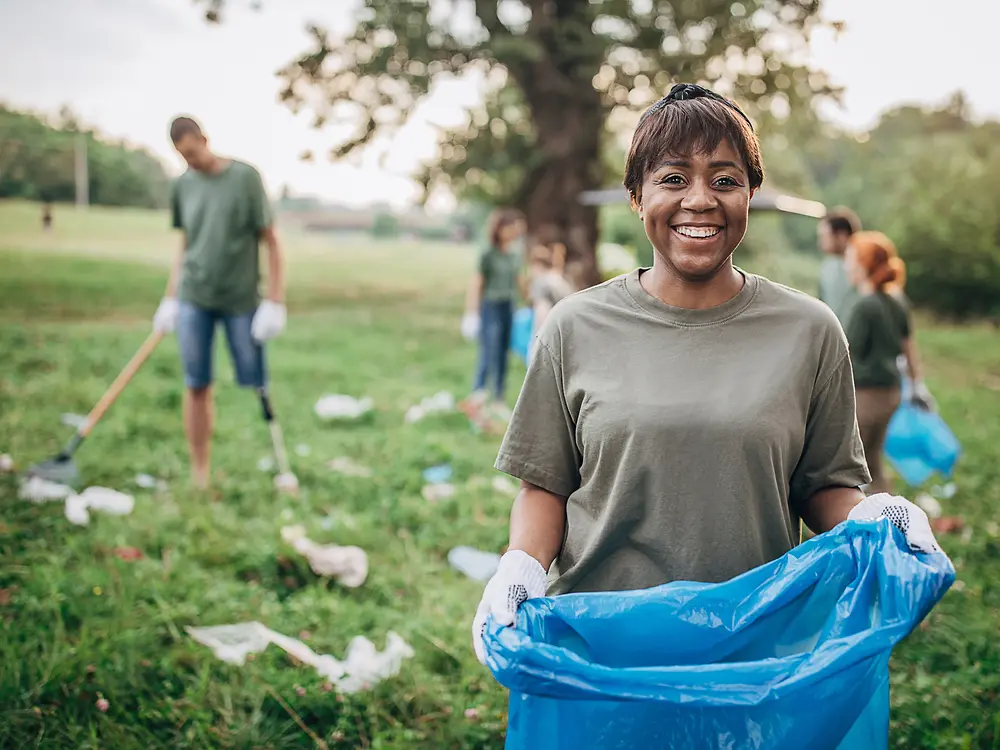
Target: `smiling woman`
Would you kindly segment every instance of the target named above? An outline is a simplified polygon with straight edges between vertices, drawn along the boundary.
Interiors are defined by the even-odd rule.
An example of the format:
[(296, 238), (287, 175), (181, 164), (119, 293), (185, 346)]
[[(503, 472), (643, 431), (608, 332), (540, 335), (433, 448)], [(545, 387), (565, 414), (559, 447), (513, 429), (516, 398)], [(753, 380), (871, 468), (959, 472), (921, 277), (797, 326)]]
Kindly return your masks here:
[(474, 646), (483, 660), (482, 631), (488, 615), (509, 626), (525, 598), (574, 592), (641, 589), (679, 580), (720, 582), (781, 557), (800, 541), (800, 522), (821, 533), (848, 518), (896, 518), (913, 545), (934, 544), (926, 516), (903, 498), (865, 497), (859, 488), (870, 480), (857, 425), (851, 364), (843, 330), (830, 309), (815, 299), (734, 267), (731, 256), (746, 232), (750, 197), (764, 180), (759, 145), (750, 122), (735, 104), (699, 86), (679, 85), (641, 117), (627, 160), (625, 184), (655, 252), (652, 268), (636, 270), (561, 301), (538, 332), (533, 358), (495, 466), (523, 482), (511, 514), (509, 549), (487, 587), (473, 624)]

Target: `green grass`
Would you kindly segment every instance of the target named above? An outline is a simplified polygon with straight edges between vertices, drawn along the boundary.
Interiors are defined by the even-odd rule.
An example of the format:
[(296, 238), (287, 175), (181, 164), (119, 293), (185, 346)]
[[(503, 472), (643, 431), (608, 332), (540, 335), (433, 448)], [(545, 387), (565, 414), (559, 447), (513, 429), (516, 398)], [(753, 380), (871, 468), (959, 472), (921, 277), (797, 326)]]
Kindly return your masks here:
[[(288, 234), (291, 318), (288, 331), (269, 347), (275, 403), (304, 493), (296, 500), (276, 496), (256, 460), (269, 454), (269, 440), (251, 395), (236, 389), (222, 343), (217, 352), (217, 420), (213, 459), (217, 496), (189, 491), (179, 405), (182, 392), (175, 340), (166, 340), (77, 454), (85, 482), (132, 491), (138, 502), (129, 517), (96, 516), (87, 528), (69, 526), (58, 504), (39, 506), (17, 500), (15, 478), (0, 478), (0, 747), (89, 748), (306, 748), (314, 745), (283, 705), (334, 748), (501, 748), (506, 696), (471, 655), (468, 627), (482, 588), (449, 569), (445, 555), (457, 543), (498, 550), (504, 545), (510, 500), (489, 488), (497, 439), (474, 435), (462, 417), (449, 414), (404, 426), (406, 407), (442, 389), (464, 394), (475, 353), (456, 335), (461, 289), (472, 263), (470, 248), (331, 240)], [(59, 212), (54, 236), (37, 231), (37, 206), (0, 203), (0, 448), (23, 465), (55, 453), (70, 433), (59, 421), (61, 412), (86, 412), (147, 334), (174, 242), (162, 213), (121, 211)], [(930, 384), (965, 448), (950, 512), (964, 515), (972, 534), (942, 536), (964, 588), (950, 591), (922, 628), (897, 649), (893, 662), (893, 748), (1000, 748), (998, 612), (1000, 608), (1000, 471), (994, 458), (1000, 439), (1000, 367), (995, 330), (925, 326), (919, 332)], [(305, 630), (314, 651), (341, 654), (352, 635), (365, 634), (381, 648), (387, 630), (399, 631), (417, 651), (398, 676), (368, 692), (336, 699), (312, 672), (271, 649), (242, 668), (226, 666), (185, 635), (183, 627), (253, 620), (294, 636)], [(293, 521), (304, 523), (316, 541), (357, 544), (369, 552), (371, 571), (366, 585), (353, 591), (319, 579), (279, 540), (279, 527)], [(378, 411), (369, 422), (335, 427), (319, 424), (311, 410), (317, 397), (336, 392), (373, 397)], [(433, 506), (420, 497), (422, 469), (442, 461), (453, 464), (459, 493)], [(341, 477), (323, 465), (345, 455), (376, 470), (373, 479)], [(165, 478), (169, 488), (160, 494), (133, 487), (139, 471)], [(146, 558), (127, 564), (111, 554), (116, 546), (138, 546)], [(106, 715), (94, 707), (99, 693), (111, 702)], [(307, 457), (293, 455), (299, 443), (311, 447)], [(478, 721), (463, 716), (473, 706), (481, 712)], [(781, 281), (781, 263), (768, 271)]]

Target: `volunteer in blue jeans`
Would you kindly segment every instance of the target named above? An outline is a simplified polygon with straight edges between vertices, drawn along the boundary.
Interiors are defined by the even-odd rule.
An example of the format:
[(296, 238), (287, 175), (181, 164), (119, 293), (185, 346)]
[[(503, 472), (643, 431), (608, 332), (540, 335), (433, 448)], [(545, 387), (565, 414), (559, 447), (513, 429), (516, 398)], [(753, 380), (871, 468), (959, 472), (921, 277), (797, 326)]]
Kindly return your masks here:
[[(182, 232), (183, 239), (169, 277), (165, 294), (154, 316), (153, 328), (166, 334), (176, 329), (186, 385), (183, 414), (192, 467), (192, 479), (197, 488), (207, 488), (210, 482), (210, 448), (213, 418), (212, 392), (214, 335), (218, 324), (224, 329), (238, 385), (264, 393), (267, 383), (263, 343), (282, 332), (286, 324), (282, 250), (274, 229), (271, 211), (259, 172), (247, 163), (214, 155), (199, 124), (189, 117), (177, 117), (170, 126), (171, 142), (190, 167), (173, 185), (171, 198), (172, 226)], [(267, 293), (262, 301), (259, 296), (259, 246), (262, 239), (267, 249)]]
[(473, 646), (483, 662), (483, 632), (489, 614), (501, 625), (513, 625), (518, 606), (528, 598), (569, 593), (644, 589), (679, 580), (719, 583), (781, 557), (800, 542), (802, 521), (819, 534), (847, 519), (872, 520), (885, 516), (900, 527), (911, 547), (929, 552), (937, 548), (926, 514), (907, 500), (882, 494), (866, 498), (859, 488), (871, 481), (856, 420), (853, 374), (844, 331), (831, 309), (812, 297), (735, 267), (732, 256), (747, 230), (749, 201), (764, 179), (758, 139), (750, 122), (736, 104), (700, 86), (680, 83), (640, 118), (625, 165), (625, 185), (654, 250), (653, 264), (561, 300), (542, 325), (524, 383), (496, 461), (496, 468), (522, 481), (510, 515), (508, 548), (486, 588), (472, 624)]
[(519, 284), (524, 261), (523, 242), (525, 222), (519, 211), (502, 207), (491, 215), (488, 226), (488, 244), (479, 257), (477, 271), (468, 290), (466, 310), (461, 327), (463, 336), (470, 340), (478, 338), (479, 352), (471, 399), (477, 406), (488, 399), (488, 381), (492, 380), (493, 396), (496, 402), (503, 403), (504, 396), (514, 309), (519, 296)]

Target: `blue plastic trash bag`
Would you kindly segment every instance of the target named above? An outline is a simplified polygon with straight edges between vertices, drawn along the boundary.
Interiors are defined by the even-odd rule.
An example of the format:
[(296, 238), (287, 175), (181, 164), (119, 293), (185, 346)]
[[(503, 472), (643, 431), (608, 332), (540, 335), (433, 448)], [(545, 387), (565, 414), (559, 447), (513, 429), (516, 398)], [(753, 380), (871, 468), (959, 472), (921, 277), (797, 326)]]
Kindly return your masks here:
[(919, 486), (928, 480), (936, 471), (945, 477), (950, 477), (961, 451), (960, 445), (951, 430), (937, 413), (925, 410), (909, 402), (903, 402), (894, 414), (888, 426), (885, 443), (885, 453), (894, 469), (909, 486)]
[(511, 350), (520, 357), (523, 361), (527, 362), (528, 358), (533, 329), (533, 309), (528, 307), (517, 309), (513, 317), (511, 340)]
[(954, 580), (954, 569), (945, 554), (912, 554), (900, 532), (884, 519), (874, 522), (844, 522), (830, 532), (812, 538), (778, 559), (722, 584), (679, 582), (640, 591), (574, 594), (529, 600), (520, 607), (514, 628), (502, 628), (490, 619), (485, 638), (487, 663), (497, 680), (510, 689), (507, 749), (584, 750), (640, 749), (755, 750), (884, 750), (888, 747), (890, 651), (920, 623)]

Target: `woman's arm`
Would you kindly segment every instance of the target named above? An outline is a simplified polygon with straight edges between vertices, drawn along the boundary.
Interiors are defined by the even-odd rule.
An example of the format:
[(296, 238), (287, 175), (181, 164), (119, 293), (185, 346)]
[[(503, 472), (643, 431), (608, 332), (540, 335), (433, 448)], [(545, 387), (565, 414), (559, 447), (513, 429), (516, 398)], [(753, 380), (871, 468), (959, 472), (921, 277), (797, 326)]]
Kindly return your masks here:
[(920, 382), (920, 365), (916, 349), (916, 345), (911, 335), (902, 341), (902, 347), (907, 363), (909, 378), (914, 383)]
[(865, 497), (859, 488), (831, 487), (819, 491), (814, 494), (802, 505), (802, 519), (810, 530), (817, 534), (831, 530), (847, 518), (850, 511)]
[(478, 314), (480, 306), (482, 294), (485, 282), (485, 277), (481, 272), (477, 272), (473, 278), (467, 290), (465, 313)]
[(558, 496), (530, 483), (522, 481), (520, 491), (514, 502), (511, 513), (509, 550), (520, 550), (530, 555), (547, 571), (559, 553), (563, 542), (566, 520), (566, 498)]

